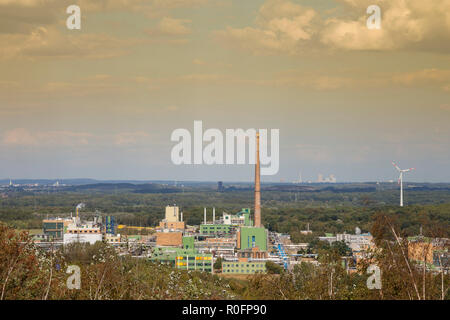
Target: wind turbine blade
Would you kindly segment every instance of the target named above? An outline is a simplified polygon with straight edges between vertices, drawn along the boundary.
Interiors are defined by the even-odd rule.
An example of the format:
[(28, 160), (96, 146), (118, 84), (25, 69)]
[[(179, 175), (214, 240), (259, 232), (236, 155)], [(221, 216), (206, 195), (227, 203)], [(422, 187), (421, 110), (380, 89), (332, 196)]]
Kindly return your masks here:
[(392, 162), (393, 166), (399, 171), (401, 171), (401, 170), (396, 164), (393, 160)]

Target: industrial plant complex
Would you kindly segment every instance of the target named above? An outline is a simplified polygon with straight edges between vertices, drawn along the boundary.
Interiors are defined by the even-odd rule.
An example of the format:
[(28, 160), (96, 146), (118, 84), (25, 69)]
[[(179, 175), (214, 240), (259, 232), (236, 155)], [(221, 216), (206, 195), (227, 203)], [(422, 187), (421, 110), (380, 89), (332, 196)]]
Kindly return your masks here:
[[(154, 262), (168, 264), (180, 270), (195, 270), (212, 273), (219, 272), (225, 275), (244, 275), (267, 272), (267, 262), (277, 264), (287, 270), (302, 262), (318, 264), (317, 254), (308, 253), (308, 243), (293, 243), (288, 235), (271, 232), (262, 225), (261, 214), (260, 164), (259, 151), (259, 134), (257, 134), (254, 194), (254, 212), (249, 208), (243, 208), (240, 212), (216, 214), (216, 208), (204, 208), (201, 225), (192, 226), (185, 223), (182, 209), (175, 204), (166, 206), (164, 218), (154, 227), (139, 227), (116, 224), (115, 217), (96, 215), (89, 221), (81, 219), (80, 211), (84, 208), (84, 203), (79, 204), (76, 208), (75, 216), (47, 219), (43, 220), (43, 234), (35, 235), (33, 240), (42, 246), (60, 246), (78, 242), (94, 244), (99, 241), (107, 243), (117, 248), (119, 253), (128, 254)], [(374, 248), (373, 238), (370, 233), (362, 233), (357, 227), (354, 234), (326, 234), (318, 239), (331, 244), (338, 241), (343, 241), (350, 250), (347, 257), (342, 257), (342, 261), (348, 272), (354, 272), (359, 261), (367, 257), (369, 252)], [(442, 256), (443, 241), (448, 243), (448, 239), (440, 239), (435, 246), (435, 252), (430, 252), (428, 258), (430, 265), (438, 259), (432, 255), (441, 254), (438, 258), (448, 259), (448, 255)], [(414, 257), (418, 241), (414, 238), (410, 246), (410, 254)], [(311, 234), (308, 223), (308, 230), (303, 230), (302, 234)], [(121, 230), (133, 231), (126, 234), (121, 234)], [(146, 235), (134, 233), (146, 230)], [(213, 265), (219, 260), (219, 268)]]
[(145, 228), (151, 231), (150, 235), (142, 236), (121, 235), (118, 231), (129, 227), (116, 224), (113, 216), (97, 216), (91, 221), (83, 221), (80, 217), (80, 211), (85, 205), (80, 203), (76, 208), (76, 215), (69, 218), (59, 218), (47, 219), (43, 221), (43, 234), (35, 236), (36, 243), (65, 245), (76, 242), (88, 243), (93, 244), (98, 241), (106, 242), (117, 247), (119, 251), (125, 246), (143, 248), (139, 255), (146, 257), (151, 261), (169, 264), (179, 269), (214, 272), (213, 264), (219, 257), (222, 261), (222, 274), (250, 274), (260, 272), (266, 272), (266, 261), (272, 261), (281, 265), (286, 265), (287, 257), (284, 247), (286, 243), (274, 241), (277, 239), (282, 239), (281, 235), (273, 236), (261, 225), (259, 135), (257, 133), (257, 151), (255, 173), (254, 211), (253, 216), (250, 208), (244, 208), (239, 212), (232, 214), (223, 212), (221, 217), (216, 217), (216, 211), (213, 207), (208, 216), (208, 209), (204, 207), (204, 216), (203, 223), (198, 226), (187, 226), (183, 218), (183, 213), (177, 205), (170, 205), (165, 208), (165, 215), (156, 228)]

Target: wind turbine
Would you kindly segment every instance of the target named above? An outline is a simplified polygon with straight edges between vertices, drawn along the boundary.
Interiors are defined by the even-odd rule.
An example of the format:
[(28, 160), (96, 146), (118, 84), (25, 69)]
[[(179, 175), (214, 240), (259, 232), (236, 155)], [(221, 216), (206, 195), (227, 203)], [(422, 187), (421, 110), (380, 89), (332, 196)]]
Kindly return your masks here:
[(403, 173), (408, 172), (416, 169), (414, 168), (404, 169), (400, 169), (393, 160), (392, 163), (393, 165), (400, 173), (399, 177), (398, 182), (400, 185), (400, 207), (403, 207)]

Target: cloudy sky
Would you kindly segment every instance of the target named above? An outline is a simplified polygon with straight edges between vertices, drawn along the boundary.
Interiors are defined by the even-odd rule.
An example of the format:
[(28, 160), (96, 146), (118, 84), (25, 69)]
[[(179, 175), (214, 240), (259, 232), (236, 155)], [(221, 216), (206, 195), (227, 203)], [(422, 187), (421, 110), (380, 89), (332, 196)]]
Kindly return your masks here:
[[(193, 130), (193, 120), (202, 120), (204, 128), (280, 128), (280, 169), (278, 175), (262, 177), (264, 181), (296, 180), (300, 171), (305, 180), (317, 180), (317, 173), (336, 175), (338, 181), (379, 181), (396, 179), (397, 175), (390, 162), (395, 159), (401, 167), (416, 167), (417, 171), (406, 176), (409, 181), (450, 181), (450, 0), (245, 0), (0, 0), (0, 178), (65, 178), (199, 180), (250, 181), (254, 170), (249, 166), (174, 166), (169, 157), (175, 143), (170, 141), (171, 132), (178, 127)], [(68, 30), (66, 8), (72, 4), (80, 5), (82, 17), (81, 30)], [(382, 15), (381, 30), (369, 30), (366, 25), (368, 5), (380, 5)]]

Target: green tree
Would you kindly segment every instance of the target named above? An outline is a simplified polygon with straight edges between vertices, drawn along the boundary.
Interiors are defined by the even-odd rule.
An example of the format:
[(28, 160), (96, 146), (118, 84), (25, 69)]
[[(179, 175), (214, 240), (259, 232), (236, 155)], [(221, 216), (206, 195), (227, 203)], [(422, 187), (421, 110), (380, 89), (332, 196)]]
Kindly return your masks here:
[(352, 251), (347, 245), (344, 241), (336, 241), (332, 243), (330, 248), (333, 250), (336, 250), (339, 255), (342, 256), (346, 256), (350, 255)]
[(221, 270), (222, 268), (222, 258), (220, 257), (218, 257), (215, 262), (214, 265), (214, 269), (217, 270)]
[(283, 268), (277, 264), (271, 261), (267, 261), (265, 265), (268, 274), (281, 274), (283, 272)]

